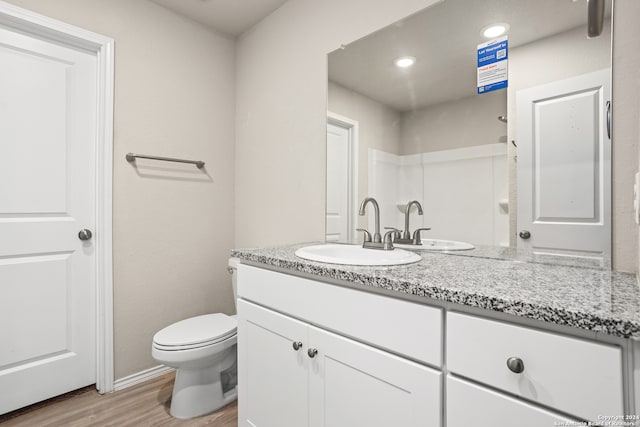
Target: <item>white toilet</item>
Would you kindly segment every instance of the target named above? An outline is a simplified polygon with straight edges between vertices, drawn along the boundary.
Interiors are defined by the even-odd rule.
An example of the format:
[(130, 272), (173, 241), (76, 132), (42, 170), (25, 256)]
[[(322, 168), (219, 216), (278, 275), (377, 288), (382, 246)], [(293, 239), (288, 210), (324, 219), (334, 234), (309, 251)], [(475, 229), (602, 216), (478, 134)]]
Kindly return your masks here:
[[(237, 398), (237, 357), (236, 353), (237, 333), (237, 324), (235, 316), (230, 316), (220, 313), (214, 313), (186, 319), (175, 323), (157, 332), (153, 337), (152, 356), (157, 362), (177, 369), (172, 396), (170, 412), (175, 418), (186, 419), (210, 413), (231, 402)], [(229, 270), (232, 274), (234, 301), (236, 296), (236, 270), (239, 260), (231, 258), (229, 262)]]

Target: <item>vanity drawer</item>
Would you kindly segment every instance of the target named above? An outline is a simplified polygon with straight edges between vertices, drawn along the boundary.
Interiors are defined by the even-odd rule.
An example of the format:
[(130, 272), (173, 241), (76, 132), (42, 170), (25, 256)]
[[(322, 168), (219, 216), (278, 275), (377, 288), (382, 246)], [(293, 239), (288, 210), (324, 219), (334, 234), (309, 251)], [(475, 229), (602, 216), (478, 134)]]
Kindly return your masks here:
[(448, 375), (447, 380), (447, 397), (446, 401), (447, 427), (467, 427), (471, 426), (482, 427), (532, 427), (570, 425), (579, 425), (576, 420), (572, 420), (544, 409), (515, 398), (505, 395)]
[[(465, 377), (484, 383), (587, 420), (597, 420), (599, 416), (623, 414), (623, 394), (621, 348), (519, 326), (457, 313), (448, 313), (446, 338), (447, 352), (447, 366), (450, 371)], [(525, 369), (520, 373), (513, 373), (507, 365), (507, 360), (512, 357), (521, 359)]]
[(306, 321), (354, 339), (418, 361), (436, 366), (442, 366), (442, 310), (421, 304), (363, 291), (245, 265), (240, 264), (237, 272), (238, 286), (238, 297)]

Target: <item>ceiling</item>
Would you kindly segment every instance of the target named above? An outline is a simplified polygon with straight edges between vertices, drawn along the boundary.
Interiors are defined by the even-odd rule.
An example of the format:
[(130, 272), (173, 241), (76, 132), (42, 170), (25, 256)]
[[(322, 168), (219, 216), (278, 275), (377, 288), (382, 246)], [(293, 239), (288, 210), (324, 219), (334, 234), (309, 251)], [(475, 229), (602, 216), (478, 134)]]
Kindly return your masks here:
[[(587, 0), (472, 0), (446, 0), (329, 54), (329, 80), (391, 107), (399, 111), (407, 111), (471, 96), (476, 93), (476, 46), (488, 40), (481, 35), (481, 30), (489, 24), (503, 22), (510, 24), (508, 36), (510, 49), (581, 26), (585, 27), (586, 36)], [(400, 69), (394, 65), (395, 58), (406, 55), (417, 57), (416, 65), (406, 69)], [(607, 2), (606, 15), (610, 16), (611, 2)]]
[(196, 21), (216, 31), (235, 38), (281, 6), (287, 0), (150, 0), (174, 12)]

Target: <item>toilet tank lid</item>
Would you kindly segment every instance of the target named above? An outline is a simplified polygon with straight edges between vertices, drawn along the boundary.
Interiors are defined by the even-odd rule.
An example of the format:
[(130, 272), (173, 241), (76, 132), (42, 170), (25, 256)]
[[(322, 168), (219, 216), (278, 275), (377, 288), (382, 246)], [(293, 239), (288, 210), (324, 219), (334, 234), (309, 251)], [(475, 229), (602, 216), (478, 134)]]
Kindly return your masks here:
[(237, 327), (237, 322), (235, 318), (226, 315), (222, 313), (215, 313), (189, 318), (175, 323), (166, 327), (155, 334), (153, 340), (157, 344), (165, 346), (181, 346), (211, 343), (224, 339), (236, 333)]

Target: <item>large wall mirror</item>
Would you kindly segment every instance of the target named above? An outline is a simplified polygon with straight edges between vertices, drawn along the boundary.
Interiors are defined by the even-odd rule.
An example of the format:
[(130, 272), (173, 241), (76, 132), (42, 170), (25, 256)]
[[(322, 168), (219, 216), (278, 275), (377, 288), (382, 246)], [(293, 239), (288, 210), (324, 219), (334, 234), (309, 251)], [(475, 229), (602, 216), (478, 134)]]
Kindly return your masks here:
[[(496, 247), (609, 260), (611, 244), (611, 145), (607, 125), (610, 96), (611, 45), (610, 2), (606, 4), (603, 31), (599, 37), (587, 38), (587, 0), (548, 0), (446, 0), (328, 54), (327, 181), (327, 241), (353, 241), (359, 238), (355, 228), (372, 228), (372, 212), (358, 217), (358, 204), (366, 197), (374, 197), (380, 205), (380, 225), (404, 229), (406, 203), (415, 199), (421, 203), (424, 214), (410, 213), (410, 228), (430, 227), (423, 237), (468, 242), (477, 247)], [(508, 56), (508, 88), (478, 94), (477, 83), (477, 46), (490, 40), (482, 34), (487, 27), (497, 23), (507, 24)], [(394, 62), (401, 57), (415, 57), (414, 65), (402, 69)]]

